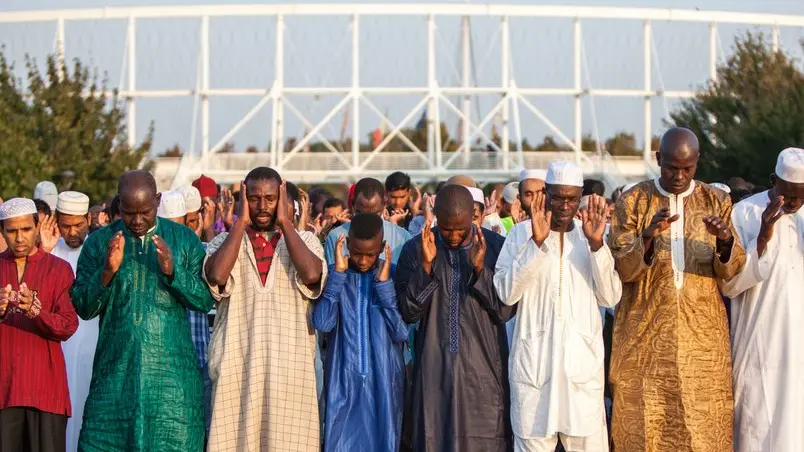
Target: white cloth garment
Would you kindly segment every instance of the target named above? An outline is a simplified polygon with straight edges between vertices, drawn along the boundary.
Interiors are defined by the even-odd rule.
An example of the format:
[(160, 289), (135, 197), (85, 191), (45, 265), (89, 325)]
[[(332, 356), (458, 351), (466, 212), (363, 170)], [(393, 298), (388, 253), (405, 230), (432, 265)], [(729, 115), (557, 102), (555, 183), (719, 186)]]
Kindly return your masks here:
[(670, 217), (678, 215), (678, 220), (670, 224), (671, 250), (671, 259), (674, 276), (675, 287), (679, 289), (683, 288), (685, 265), (684, 210), (684, 202), (686, 197), (693, 193), (696, 182), (693, 180), (687, 190), (682, 193), (676, 195), (668, 192), (662, 188), (658, 178), (654, 180), (655, 187), (662, 195), (668, 198)]
[(503, 302), (509, 305), (519, 303), (517, 318), (509, 362), (509, 377), (511, 384), (511, 419), (514, 434), (521, 439), (545, 438), (558, 433), (579, 437), (588, 437), (599, 432), (604, 414), (604, 351), (601, 316), (597, 306), (613, 307), (619, 302), (622, 292), (621, 281), (614, 267), (614, 260), (607, 245), (592, 253), (579, 221), (575, 221), (575, 227), (564, 235), (563, 256), (561, 250), (561, 233), (552, 232), (539, 249), (533, 240), (530, 221), (517, 224), (510, 231), (497, 262), (494, 280), (495, 287)]
[(482, 223), (482, 227), (496, 232), (504, 237), (507, 236), (507, 232), (498, 213), (492, 213), (484, 218)]
[(568, 186), (583, 187), (583, 168), (579, 165), (573, 162), (565, 161), (557, 161), (549, 164), (545, 182), (549, 185), (563, 185)]
[(746, 251), (746, 263), (743, 271), (729, 281), (720, 283), (723, 294), (731, 298), (731, 327), (734, 394), (734, 443), (736, 452), (783, 452), (804, 451), (804, 431), (800, 422), (804, 417), (804, 355), (800, 350), (804, 335), (804, 228), (804, 209), (795, 214), (785, 214), (775, 224), (773, 235), (762, 257), (758, 258), (756, 246), (763, 212), (770, 201), (768, 191), (751, 196), (734, 206), (732, 213), (733, 224)]
[[(65, 361), (72, 412), (72, 417), (68, 420), (66, 432), (66, 452), (77, 452), (79, 436), (82, 425), (84, 406), (90, 387), (95, 351), (98, 339), (99, 329), (99, 316), (87, 321), (79, 318), (79, 326), (75, 333), (66, 341), (61, 344)], [(66, 244), (63, 239), (59, 239), (51, 254), (69, 263), (75, 273), (81, 248), (73, 249)]]
[(514, 436), (514, 452), (554, 452), (558, 443), (559, 437), (566, 452), (605, 452), (609, 450), (608, 445), (608, 434), (605, 417), (602, 418), (598, 433), (584, 437), (569, 436), (562, 433), (558, 434), (554, 434), (544, 438), (525, 439)]

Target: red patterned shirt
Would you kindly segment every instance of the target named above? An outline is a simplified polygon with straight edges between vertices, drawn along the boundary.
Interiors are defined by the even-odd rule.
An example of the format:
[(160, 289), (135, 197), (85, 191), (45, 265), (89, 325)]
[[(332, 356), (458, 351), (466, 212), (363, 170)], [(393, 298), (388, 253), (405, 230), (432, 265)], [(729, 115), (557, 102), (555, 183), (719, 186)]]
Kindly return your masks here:
[[(33, 255), (29, 256), (22, 279), (29, 289), (36, 292), (36, 297), (39, 301), (40, 312), (36, 316), (24, 314), (10, 308), (0, 320), (0, 410), (10, 407), (31, 407), (47, 413), (70, 416), (71, 410), (64, 359), (61, 344), (75, 332), (78, 326), (78, 320), (69, 294), (74, 278), (72, 269), (66, 261), (46, 253), (40, 249)], [(0, 255), (0, 288), (10, 284), (14, 291), (19, 291), (17, 267), (13, 254), (8, 250)]]
[(266, 283), (274, 255), (275, 250), (282, 234), (278, 231), (271, 233), (267, 237), (262, 233), (256, 231), (250, 227), (247, 227), (246, 232), (252, 246), (256, 261), (258, 271), (263, 285)]

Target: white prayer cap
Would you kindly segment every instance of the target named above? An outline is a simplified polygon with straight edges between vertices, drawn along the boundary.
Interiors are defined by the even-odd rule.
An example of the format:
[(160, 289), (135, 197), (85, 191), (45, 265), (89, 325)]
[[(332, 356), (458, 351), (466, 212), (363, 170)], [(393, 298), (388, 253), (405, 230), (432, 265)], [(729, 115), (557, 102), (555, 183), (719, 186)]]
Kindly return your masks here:
[(504, 187), (503, 192), (503, 198), (505, 202), (511, 204), (517, 199), (518, 193), (518, 188), (519, 182), (511, 182)]
[(479, 203), (486, 205), (485, 204), (485, 199), (483, 191), (481, 189), (474, 187), (466, 187), (472, 195), (473, 201)]
[(37, 215), (37, 211), (36, 206), (33, 200), (25, 198), (13, 198), (0, 205), (0, 220), (4, 220), (29, 215)]
[(82, 193), (74, 191), (67, 191), (59, 194), (56, 209), (60, 213), (67, 215), (73, 215), (80, 216), (85, 215), (88, 213), (90, 201), (88, 196)]
[(540, 180), (545, 181), (547, 176), (547, 171), (542, 169), (524, 169), (520, 172), (519, 179), (520, 182), (529, 179), (536, 179)]
[(58, 190), (56, 186), (53, 182), (47, 181), (42, 181), (37, 184), (34, 191), (33, 198), (36, 199), (40, 199), (48, 204), (52, 210), (56, 209), (57, 205), (58, 195)]
[(184, 196), (178, 191), (171, 191), (162, 192), (160, 203), (157, 212), (158, 217), (166, 219), (172, 219), (186, 216), (186, 212), (184, 200)]
[(784, 150), (778, 155), (775, 171), (777, 177), (789, 183), (804, 183), (804, 149), (791, 147)]
[(200, 210), (202, 206), (202, 201), (201, 196), (199, 190), (195, 187), (188, 185), (189, 186), (184, 186), (177, 189), (183, 195), (186, 209), (188, 213), (196, 212)]
[(630, 183), (625, 185), (622, 191), (622, 193), (624, 193), (635, 187), (638, 183)]
[(556, 162), (552, 162), (548, 167), (547, 175), (545, 180), (546, 184), (553, 185), (558, 185), (583, 187), (583, 169), (575, 163), (566, 161), (560, 161)]
[(731, 191), (731, 190), (729, 186), (725, 184), (721, 183), (711, 183), (710, 186), (717, 189), (721, 190), (730, 195)]

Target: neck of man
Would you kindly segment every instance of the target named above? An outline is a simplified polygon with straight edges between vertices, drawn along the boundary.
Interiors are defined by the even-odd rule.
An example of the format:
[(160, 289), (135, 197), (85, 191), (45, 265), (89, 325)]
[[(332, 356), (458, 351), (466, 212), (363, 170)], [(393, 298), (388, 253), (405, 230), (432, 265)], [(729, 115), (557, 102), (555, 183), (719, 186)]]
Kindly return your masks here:
[(573, 230), (575, 226), (574, 221), (570, 221), (567, 225), (561, 226), (554, 224), (551, 225), (551, 230), (562, 234), (566, 232), (569, 232)]

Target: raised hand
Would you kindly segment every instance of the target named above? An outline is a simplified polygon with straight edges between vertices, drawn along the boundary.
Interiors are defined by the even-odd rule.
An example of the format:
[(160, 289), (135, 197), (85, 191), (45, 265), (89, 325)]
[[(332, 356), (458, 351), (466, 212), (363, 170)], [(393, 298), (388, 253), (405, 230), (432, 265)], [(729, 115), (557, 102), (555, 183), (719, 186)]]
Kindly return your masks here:
[(247, 189), (245, 181), (241, 181), (241, 186), (239, 198), (238, 214), (239, 218), (243, 221), (245, 225), (251, 225), (248, 202), (248, 196)]
[(164, 275), (171, 277), (174, 272), (174, 260), (172, 252), (168, 246), (161, 237), (154, 235), (152, 239), (157, 251), (157, 258), (160, 269)]
[(415, 201), (411, 203), (410, 209), (413, 216), (418, 216), (421, 211), (423, 203), (422, 195), (420, 189), (416, 186), (414, 186), (413, 189), (416, 193)]
[(540, 248), (549, 235), (551, 230), (552, 212), (546, 209), (546, 194), (542, 192), (537, 192), (534, 197), (531, 204), (531, 217), (532, 237), (537, 246)]
[(487, 216), (498, 212), (497, 198), (496, 194), (496, 190), (493, 190), (490, 196), (485, 198), (485, 203), (483, 217)]
[(293, 220), (293, 213), (291, 210), (291, 206), (288, 198), (286, 186), (286, 182), (283, 181), (279, 187), (279, 195), (276, 210), (276, 225), (281, 228), (294, 227)]
[(118, 271), (122, 263), (124, 255), (125, 241), (122, 232), (119, 232), (109, 240), (107, 247), (106, 263), (105, 266), (108, 271), (114, 274)]
[(40, 242), (44, 251), (49, 253), (56, 245), (60, 237), (60, 234), (56, 220), (54, 216), (46, 216), (40, 227)]
[(346, 210), (343, 210), (343, 211), (336, 215), (335, 218), (334, 222), (340, 222), (341, 224), (350, 223), (351, 221), (351, 215), (350, 211)]
[(594, 194), (589, 197), (588, 206), (586, 210), (581, 211), (581, 216), (583, 227), (583, 231), (589, 243), (591, 250), (594, 252), (598, 250), (603, 246), (605, 231), (607, 223), (607, 204), (604, 198)]
[(784, 204), (784, 196), (778, 196), (771, 201), (762, 214), (760, 230), (757, 239), (757, 251), (759, 258), (763, 255), (771, 238), (772, 238), (775, 224), (784, 214), (784, 212), (782, 208)]
[[(234, 198), (230, 189), (222, 189), (219, 196), (217, 206), (223, 222), (227, 229), (231, 228), (233, 224), (234, 208)], [(240, 196), (242, 200), (244, 194), (241, 190)]]
[(394, 209), (387, 220), (397, 225), (407, 217), (409, 211), (406, 209)]
[(0, 289), (0, 318), (5, 316), (9, 307), (10, 297), (12, 289), (10, 283), (8, 285)]
[(299, 198), (300, 196), (299, 205), (300, 210), (299, 223), (299, 230), (303, 230), (309, 224), (310, 220), (311, 213), (309, 199), (306, 192), (299, 190)]
[(429, 195), (425, 194), (423, 204), (424, 202), (424, 215), (425, 223), (432, 225), (434, 217), (434, 212), (433, 214), (434, 209), (435, 195)]
[(426, 221), (421, 233), (422, 247), (422, 265), (426, 273), (429, 274), (432, 272), (432, 265), (435, 260), (437, 252), (434, 235), (431, 229), (431, 222)]
[(485, 267), (484, 263), (486, 251), (486, 244), (484, 236), (480, 228), (474, 228), (472, 242), (472, 246), (469, 252), (469, 259), (474, 271), (475, 276), (479, 276)]
[(714, 236), (719, 240), (723, 242), (729, 241), (732, 237), (732, 233), (726, 222), (721, 218), (717, 216), (708, 216), (703, 219), (707, 232)]
[(521, 221), (524, 216), (523, 210), (521, 206), (521, 201), (517, 198), (512, 204), (510, 211), (512, 217), (514, 222), (517, 223)]
[(344, 255), (344, 250), (346, 235), (344, 234), (339, 237), (336, 242), (335, 255), (335, 268), (336, 272), (343, 272), (347, 270), (348, 266), (348, 256)]
[(383, 282), (387, 281), (390, 277), (391, 272), (392, 252), (390, 245), (386, 243), (385, 248), (385, 259), (380, 269), (377, 274), (377, 282)]
[(110, 222), (108, 214), (104, 211), (102, 211), (98, 213), (98, 218), (97, 222), (101, 227), (106, 225)]
[(659, 210), (653, 217), (648, 227), (642, 233), (643, 238), (648, 239), (652, 239), (654, 238), (666, 230), (669, 229), (671, 224), (679, 219), (679, 215), (678, 214), (671, 216), (669, 208), (666, 207)]
[(26, 283), (22, 283), (20, 286), (18, 304), (18, 308), (23, 312), (25, 316), (32, 319), (39, 315), (41, 307), (34, 294), (28, 287)]

